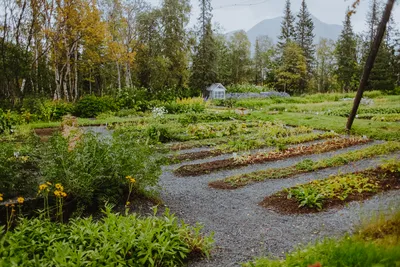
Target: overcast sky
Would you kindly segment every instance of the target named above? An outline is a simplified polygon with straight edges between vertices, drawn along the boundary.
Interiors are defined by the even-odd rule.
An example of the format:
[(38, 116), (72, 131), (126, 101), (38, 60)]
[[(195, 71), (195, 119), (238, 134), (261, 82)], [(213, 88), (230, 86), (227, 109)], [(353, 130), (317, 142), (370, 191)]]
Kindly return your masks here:
[[(268, 18), (274, 18), (283, 15), (285, 0), (211, 0), (213, 8), (213, 20), (221, 25), (223, 29), (227, 32), (240, 29), (248, 30), (256, 24), (261, 21)], [(306, 0), (309, 10), (312, 14), (325, 23), (342, 25), (347, 7), (352, 4), (353, 0)], [(357, 32), (363, 31), (365, 27), (365, 18), (369, 5), (370, 0), (362, 0), (357, 12), (357, 14), (353, 16), (352, 20), (354, 28)], [(191, 26), (195, 23), (198, 16), (199, 10), (198, 6), (199, 0), (191, 0), (192, 7)], [(397, 3), (392, 14), (398, 25), (400, 21), (400, 5)], [(302, 0), (292, 0), (292, 12), (298, 12)], [(162, 0), (148, 0), (154, 5), (158, 5)]]

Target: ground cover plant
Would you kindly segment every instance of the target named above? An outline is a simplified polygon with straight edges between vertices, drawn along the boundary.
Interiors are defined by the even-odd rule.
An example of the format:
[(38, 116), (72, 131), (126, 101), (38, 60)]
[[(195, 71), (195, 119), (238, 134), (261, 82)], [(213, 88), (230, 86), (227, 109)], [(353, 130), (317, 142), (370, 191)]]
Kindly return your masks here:
[(368, 139), (360, 138), (334, 138), (323, 142), (314, 144), (307, 146), (302, 145), (290, 148), (284, 149), (281, 151), (274, 151), (267, 153), (258, 153), (246, 156), (215, 161), (197, 164), (184, 165), (173, 171), (178, 176), (196, 176), (224, 169), (232, 169), (250, 165), (251, 164), (257, 164), (265, 162), (279, 160), (292, 157), (317, 153), (322, 153), (338, 149), (356, 145), (365, 143), (370, 141)]
[(286, 213), (306, 213), (318, 211), (340, 205), (355, 200), (362, 200), (370, 197), (382, 191), (400, 189), (400, 162), (396, 159), (381, 165), (377, 168), (364, 171), (341, 175), (333, 176), (323, 180), (315, 180), (308, 183), (285, 189), (265, 198), (260, 204), (261, 206), (272, 209), (279, 212)]
[(200, 234), (201, 226), (192, 227), (179, 220), (167, 210), (160, 218), (154, 215), (142, 218), (134, 214), (124, 216), (112, 213), (111, 207), (107, 207), (104, 212), (103, 218), (95, 220), (91, 217), (74, 219), (66, 224), (56, 223), (43, 218), (27, 219), (21, 219), (15, 229), (4, 233), (4, 228), (0, 228), (1, 233), (0, 242), (0, 266), (7, 266), (151, 266), (183, 266), (188, 259), (195, 257), (209, 256), (210, 251), (213, 241), (212, 235), (204, 236)]
[(209, 183), (210, 187), (218, 189), (236, 189), (253, 183), (260, 182), (270, 179), (276, 179), (287, 178), (298, 174), (315, 171), (326, 168), (341, 166), (358, 160), (388, 154), (400, 150), (400, 142), (390, 141), (385, 143), (375, 145), (365, 148), (360, 149), (355, 151), (351, 151), (339, 154), (327, 159), (315, 161), (308, 159), (302, 161), (292, 166), (281, 168), (275, 168), (264, 170), (228, 177), (222, 180), (213, 181)]
[(353, 236), (347, 235), (341, 238), (327, 238), (316, 243), (298, 247), (295, 251), (286, 254), (284, 260), (271, 257), (263, 257), (242, 265), (245, 267), (291, 267), (324, 266), (328, 267), (345, 266), (353, 267), (360, 266), (384, 266), (386, 267), (397, 266), (400, 259), (400, 213), (398, 210), (394, 215), (371, 220), (367, 223), (357, 228), (359, 228)]

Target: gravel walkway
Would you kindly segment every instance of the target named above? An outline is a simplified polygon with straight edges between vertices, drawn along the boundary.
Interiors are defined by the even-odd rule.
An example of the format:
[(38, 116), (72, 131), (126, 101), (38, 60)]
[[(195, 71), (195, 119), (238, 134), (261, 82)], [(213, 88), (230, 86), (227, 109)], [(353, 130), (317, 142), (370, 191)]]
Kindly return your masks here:
[[(316, 179), (322, 179), (332, 174), (351, 172), (358, 170), (363, 170), (378, 165), (380, 160), (389, 156), (372, 159), (362, 160), (356, 163), (341, 167), (322, 170), (313, 173), (303, 174), (287, 179), (271, 180), (254, 184), (233, 191), (212, 189), (208, 187), (208, 182), (235, 174), (250, 172), (271, 167), (283, 167), (291, 165), (307, 158), (316, 159), (329, 157), (336, 154), (369, 146), (378, 142), (371, 143), (322, 154), (294, 158), (263, 164), (254, 165), (235, 170), (223, 171), (202, 176), (181, 178), (175, 177), (171, 171), (171, 166), (165, 167), (161, 178), (162, 198), (166, 206), (180, 218), (191, 224), (199, 222), (205, 225), (204, 231), (208, 233), (215, 232), (216, 248), (211, 259), (197, 262), (191, 262), (189, 266), (239, 266), (241, 262), (245, 262), (257, 256), (268, 255), (281, 256), (295, 247), (299, 244), (305, 244), (326, 236), (339, 236), (346, 232), (351, 231), (355, 225), (359, 224), (361, 218), (376, 212), (382, 212), (400, 203), (400, 194), (396, 192), (386, 192), (362, 203), (352, 202), (344, 208), (330, 210), (316, 214), (294, 215), (282, 215), (256, 205), (265, 197), (290, 186)], [(397, 156), (400, 161), (400, 152), (389, 157)]]

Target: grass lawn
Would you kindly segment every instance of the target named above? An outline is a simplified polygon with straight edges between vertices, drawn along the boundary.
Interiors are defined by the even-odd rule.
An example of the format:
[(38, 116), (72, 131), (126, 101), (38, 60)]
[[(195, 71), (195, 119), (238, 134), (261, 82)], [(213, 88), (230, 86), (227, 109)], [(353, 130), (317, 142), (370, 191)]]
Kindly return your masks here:
[[(328, 116), (311, 114), (295, 113), (285, 112), (277, 114), (271, 115), (261, 111), (255, 111), (249, 117), (249, 119), (256, 119), (272, 121), (276, 120), (280, 120), (289, 125), (298, 126), (304, 126), (311, 127), (315, 129), (326, 130), (332, 130), (339, 133), (346, 133), (345, 125), (346, 127), (347, 118), (334, 116)], [(382, 122), (366, 120), (360, 120), (356, 119), (354, 122), (351, 133), (358, 135), (365, 135), (371, 139), (388, 140), (400, 140), (400, 123), (396, 122)]]

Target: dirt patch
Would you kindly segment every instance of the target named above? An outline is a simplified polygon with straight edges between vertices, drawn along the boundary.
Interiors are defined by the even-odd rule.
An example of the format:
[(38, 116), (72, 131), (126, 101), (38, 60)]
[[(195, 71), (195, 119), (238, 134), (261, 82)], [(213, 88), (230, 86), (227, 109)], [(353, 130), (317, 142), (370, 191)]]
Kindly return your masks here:
[(248, 157), (237, 159), (232, 158), (197, 164), (185, 165), (180, 167), (174, 171), (174, 174), (178, 176), (197, 176), (221, 170), (233, 169), (246, 166), (253, 164), (258, 164), (270, 161), (282, 160), (287, 158), (300, 156), (327, 152), (352, 146), (368, 142), (370, 140), (353, 138), (344, 138), (342, 139), (335, 139), (307, 146), (302, 145), (275, 152), (270, 152), (267, 154), (259, 153), (247, 156)]
[(170, 157), (171, 160), (174, 161), (182, 161), (195, 160), (218, 156), (223, 154), (223, 151), (219, 150), (212, 150), (210, 151), (203, 151), (188, 153), (186, 153)]
[(387, 171), (383, 172), (378, 169), (371, 171), (357, 172), (358, 174), (362, 174), (369, 178), (370, 180), (379, 184), (379, 190), (372, 192), (351, 194), (344, 200), (336, 199), (338, 198), (325, 200), (323, 204), (324, 208), (320, 211), (314, 208), (304, 207), (299, 207), (298, 201), (294, 198), (288, 199), (286, 193), (282, 191), (270, 196), (266, 197), (259, 205), (263, 207), (277, 212), (283, 214), (298, 214), (315, 213), (337, 207), (341, 207), (345, 204), (354, 201), (360, 201), (368, 199), (377, 194), (384, 191), (395, 190), (400, 190), (400, 172), (389, 172)]

